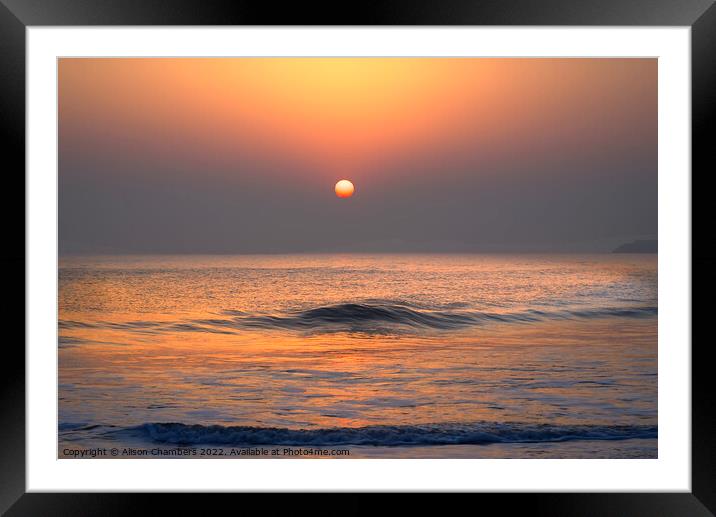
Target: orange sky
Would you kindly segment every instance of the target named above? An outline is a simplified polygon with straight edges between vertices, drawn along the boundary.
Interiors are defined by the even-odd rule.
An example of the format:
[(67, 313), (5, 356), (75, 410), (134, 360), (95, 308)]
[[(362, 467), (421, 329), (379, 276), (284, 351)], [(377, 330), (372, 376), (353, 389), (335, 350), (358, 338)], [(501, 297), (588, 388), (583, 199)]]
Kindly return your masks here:
[[(587, 249), (601, 249), (656, 232), (657, 110), (657, 59), (336, 58), (64, 58), (59, 61), (59, 171), (61, 240), (74, 244), (66, 249), (138, 251), (246, 251), (327, 250), (478, 249)], [(354, 182), (357, 194), (337, 205), (334, 184), (343, 177)]]
[[(134, 134), (140, 151), (195, 157), (197, 152), (214, 160), (231, 160), (237, 147), (252, 149), (256, 153), (276, 153), (309, 163), (318, 171), (343, 171), (337, 176), (345, 176), (384, 160), (434, 149), (482, 146), (507, 153), (537, 132), (542, 135), (556, 133), (561, 144), (598, 142), (607, 124), (611, 135), (623, 127), (625, 138), (631, 138), (629, 124), (613, 124), (614, 119), (643, 118), (642, 107), (631, 102), (645, 82), (631, 79), (656, 77), (656, 60), (630, 60), (410, 58), (266, 58), (220, 59), (61, 59), (59, 77), (61, 119), (65, 138), (101, 146)], [(563, 134), (546, 124), (563, 126), (569, 130)]]

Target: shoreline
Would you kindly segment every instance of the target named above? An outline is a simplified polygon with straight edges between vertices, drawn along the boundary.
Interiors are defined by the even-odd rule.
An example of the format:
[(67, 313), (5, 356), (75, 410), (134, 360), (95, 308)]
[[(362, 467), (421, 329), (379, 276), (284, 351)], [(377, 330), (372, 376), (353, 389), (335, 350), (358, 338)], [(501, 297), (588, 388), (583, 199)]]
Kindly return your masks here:
[[(658, 438), (635, 438), (622, 440), (578, 440), (566, 442), (528, 443), (496, 443), (480, 445), (383, 446), (307, 447), (273, 446), (256, 446), (236, 447), (216, 446), (188, 447), (151, 443), (118, 444), (114, 442), (93, 443), (91, 447), (81, 447), (77, 442), (59, 441), (57, 459), (279, 459), (541, 459), (658, 459)], [(277, 448), (279, 453), (273, 453)]]

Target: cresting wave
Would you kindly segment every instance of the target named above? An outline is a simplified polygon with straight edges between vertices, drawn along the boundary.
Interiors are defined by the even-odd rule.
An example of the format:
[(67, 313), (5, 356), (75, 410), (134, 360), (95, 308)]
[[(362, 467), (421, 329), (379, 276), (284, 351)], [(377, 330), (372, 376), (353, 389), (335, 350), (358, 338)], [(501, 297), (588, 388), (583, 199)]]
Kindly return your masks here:
[(170, 331), (177, 332), (195, 332), (234, 333), (241, 330), (259, 329), (266, 330), (320, 331), (385, 332), (401, 328), (447, 330), (492, 323), (525, 323), (559, 319), (587, 319), (616, 317), (637, 318), (657, 316), (657, 307), (616, 307), (552, 310), (538, 310), (534, 309), (504, 313), (463, 310), (431, 309), (394, 303), (345, 303), (280, 314), (251, 314), (239, 311), (225, 311), (220, 318), (202, 319), (178, 322), (131, 321), (122, 323), (112, 322), (91, 323), (62, 320), (58, 323), (61, 329), (84, 328), (101, 328), (153, 333)]
[(551, 425), (479, 422), (466, 424), (462, 423), (411, 425), (372, 426), (352, 428), (299, 429), (214, 425), (208, 426), (177, 423), (147, 423), (135, 427), (109, 431), (112, 435), (116, 433), (154, 442), (178, 445), (220, 445), (231, 446), (254, 445), (321, 446), (367, 445), (374, 446), (439, 445), (474, 444), (561, 442), (579, 440), (623, 440), (639, 438), (645, 439), (658, 438), (657, 425)]

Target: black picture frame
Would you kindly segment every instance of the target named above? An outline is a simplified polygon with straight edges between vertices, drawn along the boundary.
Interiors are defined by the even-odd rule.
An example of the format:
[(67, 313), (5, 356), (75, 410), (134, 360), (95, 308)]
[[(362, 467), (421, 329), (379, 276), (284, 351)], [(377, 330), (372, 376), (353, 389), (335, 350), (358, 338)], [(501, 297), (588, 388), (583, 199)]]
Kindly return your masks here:
[[(708, 244), (693, 242), (696, 228), (706, 227), (710, 219), (704, 204), (695, 202), (707, 189), (693, 188), (716, 170), (716, 159), (709, 136), (708, 127), (716, 124), (716, 11), (713, 0), (485, 0), (401, 1), (323, 5), (217, 0), (0, 0), (0, 118), (3, 174), (6, 202), (2, 203), (7, 247), (0, 260), (6, 272), (6, 291), (1, 303), (7, 326), (19, 328), (24, 318), (25, 282), (19, 272), (25, 268), (25, 228), (13, 223), (25, 202), (25, 33), (27, 26), (144, 25), (462, 25), (691, 26), (692, 55), (692, 276), (699, 275), (699, 283), (692, 282), (692, 330), (700, 329), (713, 302), (695, 303), (715, 287), (716, 255)], [(684, 493), (534, 494), (484, 494), (479, 496), (499, 503), (501, 512), (525, 508), (538, 515), (716, 515), (716, 408), (711, 395), (712, 364), (709, 360), (710, 339), (698, 340), (692, 336), (692, 492)], [(162, 496), (145, 494), (91, 494), (25, 493), (25, 353), (19, 339), (6, 339), (3, 345), (2, 377), (2, 419), (0, 447), (0, 510), (10, 515), (121, 515), (135, 511)], [(374, 496), (352, 496), (331, 509), (345, 513), (371, 511), (379, 505)], [(165, 514), (181, 509), (180, 514), (189, 510), (187, 496), (175, 494), (160, 501)], [(323, 500), (322, 509), (311, 503), (309, 510), (323, 513), (332, 507)], [(295, 509), (297, 502), (293, 497), (288, 504)], [(280, 499), (273, 499), (272, 514)]]

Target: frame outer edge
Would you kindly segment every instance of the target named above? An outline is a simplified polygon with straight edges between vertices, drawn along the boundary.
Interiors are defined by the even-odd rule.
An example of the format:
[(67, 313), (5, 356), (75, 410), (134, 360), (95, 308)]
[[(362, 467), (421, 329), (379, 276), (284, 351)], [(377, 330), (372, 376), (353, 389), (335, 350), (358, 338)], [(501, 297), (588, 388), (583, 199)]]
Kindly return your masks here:
[[(22, 169), (23, 175), (6, 176), (12, 187), (20, 187), (25, 194), (24, 177), (25, 155), (25, 23), (51, 24), (55, 13), (36, 9), (38, 2), (31, 0), (32, 6), (17, 15), (6, 6), (7, 0), (0, 3), (0, 68), (3, 72), (0, 88), (0, 125), (2, 132), (0, 142), (10, 170)], [(700, 170), (705, 175), (716, 169), (707, 133), (715, 118), (716, 98), (716, 8), (711, 0), (696, 17), (692, 27), (692, 155), (693, 171)], [(0, 513), (4, 513), (25, 491), (25, 391), (24, 364), (24, 350), (11, 342), (7, 348), (9, 360), (3, 361), (2, 405), (3, 409), (2, 446), (0, 453)], [(694, 347), (693, 373), (693, 493), (705, 508), (716, 509), (716, 448), (713, 438), (716, 433), (715, 406), (709, 394), (710, 361), (701, 360), (706, 354)], [(706, 277), (698, 292), (707, 291), (716, 284), (716, 254), (700, 247), (693, 247), (694, 269)], [(1, 258), (2, 264), (12, 272), (25, 267), (24, 227), (21, 235), (12, 234), (16, 241), (23, 239), (22, 253)], [(1, 302), (4, 313), (16, 321), (20, 320), (18, 299), (6, 299)], [(117, 2), (114, 8), (95, 21), (118, 25), (127, 16), (116, 16), (114, 23), (105, 18), (117, 15)], [(96, 13), (84, 16), (71, 9), (69, 15), (78, 25), (89, 24)], [(699, 220), (708, 221), (709, 214), (705, 210), (697, 212), (692, 205), (695, 228)], [(156, 10), (147, 9), (144, 23), (157, 23)], [(16, 213), (12, 218), (10, 206), (3, 206), (7, 221), (16, 221)], [(705, 316), (708, 308), (700, 309), (695, 303), (694, 314)], [(11, 288), (20, 283), (20, 275), (14, 275)], [(675, 9), (681, 9), (677, 2), (671, 2)], [(689, 12), (694, 14), (694, 2)], [(73, 3), (79, 8), (81, 1)], [(131, 14), (133, 19), (136, 9)]]
[[(716, 4), (712, 4), (693, 24), (691, 33), (692, 87), (692, 328), (692, 492), (712, 513), (716, 513), (716, 404), (713, 397), (713, 363), (710, 359), (712, 343), (707, 334), (706, 322), (713, 318), (713, 291), (716, 287), (716, 255), (713, 244), (704, 239), (698, 244), (695, 240), (696, 230), (709, 231), (713, 221), (713, 202), (710, 198), (710, 190), (706, 188), (706, 178), (712, 175), (716, 169), (716, 163), (713, 140), (713, 129), (716, 124)], [(697, 338), (697, 329), (704, 328), (703, 337)], [(699, 281), (693, 282), (698, 273)], [(703, 323), (696, 324), (697, 319)]]
[(348, 6), (307, 1), (276, 5), (273, 1), (239, 0), (0, 0), (7, 5), (25, 25), (185, 25), (404, 25), (609, 25), (613, 26), (636, 25), (675, 25), (690, 26), (709, 8), (713, 0), (447, 0), (440, 2), (432, 0), (397, 0), (357, 3)]
[[(0, 514), (13, 504), (25, 491), (26, 470), (25, 461), (25, 298), (25, 226), (19, 224), (19, 213), (25, 214), (25, 26), (17, 16), (0, 2), (0, 125), (0, 148), (2, 152), (2, 185), (6, 193), (5, 199), (0, 206), (0, 215), (5, 224), (4, 228), (6, 247), (0, 258), (0, 266), (6, 273), (3, 282), (6, 291), (0, 299), (0, 313), (13, 330), (2, 343), (3, 351), (0, 397), (2, 404), (2, 424), (0, 428)], [(22, 339), (15, 337), (17, 332), (22, 334)]]

